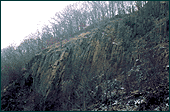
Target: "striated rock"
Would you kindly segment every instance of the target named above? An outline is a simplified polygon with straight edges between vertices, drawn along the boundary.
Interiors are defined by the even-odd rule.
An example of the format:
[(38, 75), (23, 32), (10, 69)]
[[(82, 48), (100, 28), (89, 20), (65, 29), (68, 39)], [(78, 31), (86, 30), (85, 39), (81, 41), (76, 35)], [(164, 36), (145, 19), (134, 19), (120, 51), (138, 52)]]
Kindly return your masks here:
[[(73, 38), (68, 42), (63, 42), (63, 47), (58, 47), (57, 43), (37, 53), (25, 67), (22, 71), (23, 76), (9, 85), (6, 89), (1, 92), (1, 108), (5, 111), (34, 111), (39, 110), (43, 111), (80, 110), (80, 111), (94, 108), (96, 103), (98, 107), (102, 101), (107, 105), (112, 103), (117, 99), (123, 104), (127, 102), (119, 99), (124, 99), (130, 94), (137, 97), (137, 95), (149, 98), (146, 93), (148, 91), (146, 87), (154, 88), (157, 90), (161, 89), (162, 85), (168, 85), (169, 81), (160, 77), (169, 77), (168, 71), (163, 70), (164, 66), (169, 65), (169, 44), (166, 43), (165, 49), (162, 49), (156, 46), (163, 43), (157, 41), (150, 42), (144, 40), (149, 36), (139, 37), (131, 41), (131, 43), (127, 40), (121, 32), (130, 32), (130, 28), (124, 25), (124, 17), (121, 21), (117, 20), (106, 23), (97, 28), (92, 29), (88, 32), (84, 32)], [(168, 86), (164, 86), (164, 93), (167, 94), (163, 97), (167, 97), (168, 90)], [(122, 109), (121, 105), (111, 108), (108, 110), (114, 110), (118, 107)], [(107, 97), (115, 90), (117, 94)], [(160, 97), (161, 91), (154, 94)], [(116, 31), (115, 21), (118, 26), (118, 30)], [(100, 87), (96, 92), (96, 87)], [(156, 34), (156, 25), (154, 31)], [(93, 90), (95, 94), (91, 94)], [(142, 94), (139, 93), (143, 90)], [(125, 30), (119, 30), (121, 29), (127, 29)], [(124, 89), (120, 89), (121, 86)], [(140, 91), (136, 90), (140, 88)], [(141, 110), (143, 110), (141, 105)]]

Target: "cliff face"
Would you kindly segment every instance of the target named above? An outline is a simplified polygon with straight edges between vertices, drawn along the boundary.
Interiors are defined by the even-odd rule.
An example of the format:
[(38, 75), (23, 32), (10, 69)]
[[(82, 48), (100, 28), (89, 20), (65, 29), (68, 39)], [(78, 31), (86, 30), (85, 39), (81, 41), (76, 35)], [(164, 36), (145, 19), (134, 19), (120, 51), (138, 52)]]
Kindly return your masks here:
[[(123, 103), (122, 106), (126, 103), (140, 97), (144, 102), (139, 105), (137, 109), (133, 104), (132, 106), (133, 110), (144, 110), (148, 109), (152, 110), (159, 105), (165, 108), (166, 99), (169, 95), (169, 74), (167, 69), (169, 69), (169, 33), (166, 28), (169, 28), (169, 15), (156, 21), (156, 19), (151, 30), (147, 32), (142, 36), (138, 35), (132, 40), (128, 39), (128, 37), (133, 37), (133, 29), (124, 22), (130, 17), (126, 17), (119, 19), (115, 19), (100, 26), (100, 28), (95, 28), (87, 32), (82, 33), (79, 35), (72, 38), (68, 42), (64, 42), (62, 48), (58, 47), (56, 42), (56, 44), (41, 51), (28, 63), (22, 77), (18, 79), (8, 86), (5, 90), (1, 92), (1, 110), (23, 110), (27, 111), (38, 110), (72, 110), (76, 109), (81, 110), (90, 110), (94, 109), (99, 110), (103, 104), (107, 105), (107, 110), (122, 110), (120, 104), (115, 104), (116, 101)], [(162, 30), (164, 31), (162, 35), (158, 36)], [(158, 102), (159, 99), (161, 103), (152, 103), (154, 102)]]

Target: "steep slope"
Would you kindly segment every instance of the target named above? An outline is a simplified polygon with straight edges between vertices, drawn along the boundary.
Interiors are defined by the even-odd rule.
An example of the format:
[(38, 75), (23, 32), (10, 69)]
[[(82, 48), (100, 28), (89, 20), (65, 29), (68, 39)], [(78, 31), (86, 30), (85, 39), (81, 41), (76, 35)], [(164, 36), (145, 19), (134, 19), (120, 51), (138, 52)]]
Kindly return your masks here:
[[(52, 46), (47, 48), (36, 54), (27, 65), (22, 77), (11, 84), (3, 91), (1, 93), (1, 109), (5, 111), (14, 110), (12, 111), (21, 110), (29, 111), (38, 110), (82, 110), (102, 110), (103, 104), (109, 110), (122, 110), (128, 108), (134, 110), (153, 110), (158, 106), (165, 107), (161, 110), (169, 110), (169, 104), (166, 108), (167, 98), (169, 95), (169, 74), (167, 69), (169, 68), (169, 33), (166, 28), (169, 27), (169, 15), (160, 19), (153, 24), (153, 28), (144, 35), (138, 35), (133, 39), (129, 39), (133, 34), (132, 28), (125, 23), (128, 17), (118, 18), (103, 24), (100, 27), (92, 29), (91, 31), (82, 33), (66, 42), (62, 48), (58, 47), (57, 43)], [(138, 107), (134, 102), (137, 98), (141, 99), (143, 103), (138, 103)], [(162, 30), (164, 30), (163, 35), (157, 36)], [(130, 105), (124, 105), (128, 103)]]

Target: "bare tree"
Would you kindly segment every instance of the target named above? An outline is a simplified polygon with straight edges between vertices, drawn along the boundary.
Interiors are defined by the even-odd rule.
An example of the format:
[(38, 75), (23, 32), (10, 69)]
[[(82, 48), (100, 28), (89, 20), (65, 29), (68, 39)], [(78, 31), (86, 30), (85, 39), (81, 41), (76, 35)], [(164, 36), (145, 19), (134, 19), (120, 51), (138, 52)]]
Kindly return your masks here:
[(110, 17), (111, 18), (115, 16), (116, 6), (115, 2), (116, 3), (115, 1), (109, 1), (109, 5)]

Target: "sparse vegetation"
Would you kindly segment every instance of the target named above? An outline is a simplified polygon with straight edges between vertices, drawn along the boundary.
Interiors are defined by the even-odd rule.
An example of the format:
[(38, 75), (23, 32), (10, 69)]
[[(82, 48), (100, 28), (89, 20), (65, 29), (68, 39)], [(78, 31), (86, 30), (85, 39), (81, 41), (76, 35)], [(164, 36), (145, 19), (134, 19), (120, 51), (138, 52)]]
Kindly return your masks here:
[[(56, 13), (58, 19), (62, 20), (60, 24), (52, 23), (52, 30), (47, 26), (45, 26), (41, 34), (38, 30), (36, 34), (29, 34), (29, 39), (25, 39), (15, 50), (13, 46), (1, 50), (1, 93), (4, 89), (4, 86), (10, 88), (9, 83), (14, 86), (12, 88), (14, 98), (20, 93), (13, 91), (24, 89), (22, 90), (27, 91), (29, 104), (34, 95), (34, 105), (30, 111), (61, 111), (78, 110), (82, 111), (93, 110), (106, 110), (108, 111), (121, 110), (121, 107), (112, 105), (117, 102), (121, 102), (121, 106), (125, 106), (127, 110), (128, 104), (133, 106), (137, 104), (135, 101), (136, 97), (141, 99), (146, 98), (144, 102), (138, 104), (138, 107), (131, 110), (154, 110), (157, 106), (161, 106), (161, 109), (165, 111), (170, 110), (167, 108), (163, 108), (167, 102), (166, 98), (169, 96), (169, 76), (166, 65), (169, 65), (169, 2), (162, 3), (165, 11), (160, 11), (162, 4), (156, 1), (150, 1), (144, 5), (143, 2), (138, 1), (136, 4), (138, 11), (134, 10), (134, 6), (132, 6), (132, 12), (128, 7), (127, 9), (130, 14), (124, 17), (126, 8), (123, 6), (123, 2), (117, 2), (119, 15), (115, 16), (114, 2), (110, 1), (108, 5), (104, 2), (91, 2), (83, 2), (83, 6), (87, 11), (89, 5), (93, 7), (92, 11), (88, 12), (84, 10), (74, 10), (73, 6), (68, 6), (62, 14)], [(7, 104), (6, 97), (1, 95), (2, 105), (2, 110), (6, 111), (15, 110), (25, 110), (16, 106), (13, 107), (11, 102)], [(84, 31), (84, 28), (87, 23), (87, 16), (90, 24)], [(102, 105), (106, 105), (107, 109), (100, 109)], [(17, 82), (23, 81), (20, 79), (25, 79), (22, 84)], [(105, 16), (110, 19), (104, 19)], [(3, 93), (8, 95), (9, 93)]]

